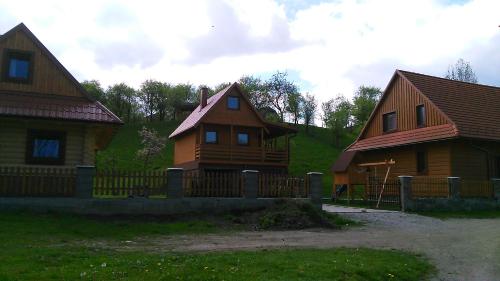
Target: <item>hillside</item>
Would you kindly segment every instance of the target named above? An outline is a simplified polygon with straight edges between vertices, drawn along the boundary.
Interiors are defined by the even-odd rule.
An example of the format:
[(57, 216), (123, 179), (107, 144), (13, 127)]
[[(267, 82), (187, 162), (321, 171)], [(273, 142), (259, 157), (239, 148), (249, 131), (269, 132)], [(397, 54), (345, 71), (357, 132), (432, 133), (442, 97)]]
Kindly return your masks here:
[[(323, 128), (317, 127), (310, 128), (310, 133), (306, 135), (304, 126), (299, 125), (299, 134), (290, 140), (291, 156), (291, 161), (289, 169), (290, 174), (297, 175), (303, 175), (310, 171), (315, 171), (324, 173), (323, 181), (324, 185), (325, 195), (330, 194), (332, 183), (330, 168), (333, 162), (338, 156), (342, 149), (335, 148), (332, 144), (332, 138), (329, 131)], [(97, 168), (113, 167), (121, 169), (143, 169), (143, 165), (141, 161), (136, 158), (136, 152), (140, 147), (140, 142), (138, 131), (143, 125), (149, 128), (153, 128), (159, 132), (161, 136), (168, 136), (177, 126), (178, 122), (154, 122), (156, 123), (136, 124), (126, 124), (120, 129), (109, 146), (104, 150), (99, 152), (97, 156)], [(161, 156), (152, 161), (148, 169), (154, 169), (171, 167), (173, 159), (173, 142), (169, 140), (164, 152)], [(355, 136), (347, 136), (342, 141), (342, 146), (344, 147), (351, 143)]]

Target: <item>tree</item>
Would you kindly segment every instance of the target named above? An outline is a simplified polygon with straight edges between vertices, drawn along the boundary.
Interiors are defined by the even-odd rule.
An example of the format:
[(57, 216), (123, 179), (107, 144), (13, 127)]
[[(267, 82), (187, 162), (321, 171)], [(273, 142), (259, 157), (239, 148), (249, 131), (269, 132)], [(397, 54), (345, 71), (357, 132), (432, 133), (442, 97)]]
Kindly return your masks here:
[(138, 109), (136, 100), (137, 94), (135, 90), (124, 83), (120, 83), (109, 87), (106, 91), (105, 96), (105, 100), (104, 102), (109, 109), (127, 123), (131, 121), (135, 117), (137, 117)]
[(265, 108), (270, 106), (269, 97), (268, 93), (267, 93), (265, 85), (260, 78), (255, 77), (251, 76), (242, 76), (238, 82), (241, 88), (255, 108), (260, 111)]
[(269, 100), (271, 107), (277, 111), (280, 117), (280, 121), (284, 123), (284, 117), (288, 103), (288, 99), (289, 95), (298, 92), (297, 86), (292, 82), (287, 80), (287, 73), (278, 71), (265, 83), (267, 92), (269, 96)]
[(86, 80), (82, 82), (81, 83), (82, 87), (88, 92), (91, 97), (98, 101), (102, 103), (104, 103), (105, 97), (105, 92), (100, 83), (98, 80)]
[(302, 95), (297, 92), (293, 92), (288, 94), (287, 99), (287, 105), (286, 109), (291, 115), (293, 119), (293, 122), (296, 126), (299, 122), (299, 119), (302, 118), (303, 114), (302, 108), (303, 108), (304, 99)]
[(141, 139), (141, 145), (144, 147), (137, 151), (137, 157), (144, 162), (144, 169), (146, 169), (151, 159), (159, 155), (165, 147), (166, 143), (166, 138), (158, 135), (158, 132), (153, 129), (148, 129), (144, 127), (138, 132)]
[(161, 90), (161, 82), (153, 80), (147, 80), (142, 83), (139, 93), (139, 100), (141, 101), (144, 112), (150, 122), (152, 122), (154, 118), (154, 115), (157, 111), (158, 106), (157, 104)]
[(368, 119), (376, 105), (381, 96), (382, 92), (380, 88), (368, 86), (360, 86), (354, 95), (352, 109), (353, 122), (356, 127), (362, 127)]
[(340, 147), (341, 145), (340, 139), (342, 135), (346, 134), (346, 129), (349, 125), (351, 120), (351, 110), (352, 106), (350, 102), (343, 96), (339, 96), (334, 99), (332, 99), (322, 104), (322, 106), (324, 117), (323, 116), (327, 128), (331, 130), (335, 146)]
[(449, 65), (447, 73), (444, 77), (448, 79), (460, 81), (472, 83), (478, 83), (478, 80), (476, 75), (469, 63), (460, 58), (456, 63), (455, 65)]
[(309, 131), (309, 125), (313, 124), (314, 122), (315, 116), (317, 109), (317, 102), (314, 96), (307, 93), (304, 98), (303, 103), (303, 109), (302, 107), (304, 119), (304, 123), (306, 126), (306, 133), (310, 132)]
[(215, 86), (213, 90), (213, 94), (215, 94), (219, 92), (227, 87), (231, 85), (231, 83), (229, 82), (223, 82), (225, 83), (221, 83)]
[(176, 84), (171, 90), (171, 95), (169, 104), (171, 113), (171, 120), (176, 120), (176, 110), (182, 105), (186, 103), (194, 103), (197, 101), (197, 97), (195, 88), (190, 84)]

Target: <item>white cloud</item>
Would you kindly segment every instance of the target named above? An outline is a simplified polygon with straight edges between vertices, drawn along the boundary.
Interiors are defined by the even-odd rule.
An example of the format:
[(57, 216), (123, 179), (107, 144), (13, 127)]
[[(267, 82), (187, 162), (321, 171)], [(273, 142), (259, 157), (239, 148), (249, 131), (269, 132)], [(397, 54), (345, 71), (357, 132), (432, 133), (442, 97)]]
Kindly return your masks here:
[(280, 69), (292, 70), (311, 87), (309, 91), (323, 101), (340, 93), (350, 96), (360, 84), (384, 87), (395, 69), (401, 68), (442, 76), (449, 65), (461, 57), (471, 62), (481, 82), (500, 84), (499, 27), (500, 0), (471, 0), (465, 3), (453, 5), (439, 0), (373, 0), (357, 1), (343, 0), (318, 4), (316, 0), (308, 5), (268, 0), (247, 1), (243, 0), (135, 1), (68, 1), (60, 0), (30, 1), (24, 0), (14, 1), (0, 0), (0, 34), (23, 21), (79, 80), (98, 79), (105, 85), (122, 82), (138, 87), (143, 80), (151, 78), (172, 82), (214, 85), (223, 82), (237, 80), (242, 74), (267, 73)]

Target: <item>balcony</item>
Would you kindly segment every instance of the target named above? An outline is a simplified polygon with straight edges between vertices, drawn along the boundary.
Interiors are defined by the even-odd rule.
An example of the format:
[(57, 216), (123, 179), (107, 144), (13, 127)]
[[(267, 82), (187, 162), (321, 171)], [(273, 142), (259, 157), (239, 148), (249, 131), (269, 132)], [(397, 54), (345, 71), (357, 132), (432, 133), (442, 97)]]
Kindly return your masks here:
[(288, 165), (288, 152), (285, 150), (281, 150), (259, 147), (252, 147), (232, 146), (212, 144), (197, 144), (195, 150), (195, 159), (202, 162), (233, 163), (277, 165)]

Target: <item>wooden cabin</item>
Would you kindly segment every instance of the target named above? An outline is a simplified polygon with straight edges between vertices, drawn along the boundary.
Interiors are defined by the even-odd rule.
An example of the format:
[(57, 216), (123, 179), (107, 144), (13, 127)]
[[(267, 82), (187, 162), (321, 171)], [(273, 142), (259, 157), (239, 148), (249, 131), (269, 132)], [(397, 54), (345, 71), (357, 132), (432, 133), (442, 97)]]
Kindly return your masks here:
[(169, 137), (175, 141), (174, 152), (174, 165), (188, 170), (219, 170), (234, 171), (246, 169), (283, 173), (287, 172), (290, 157), (289, 140), (297, 133), (296, 129), (283, 125), (271, 123), (263, 119), (244, 94), (238, 84), (234, 83), (208, 98), (208, 88), (201, 88), (200, 103)]
[(384, 165), (368, 167), (361, 163), (382, 163), (391, 159), (395, 162), (391, 167), (389, 178), (394, 178), (401, 175), (442, 177), (455, 176), (470, 180), (488, 180), (494, 177), (500, 177), (500, 88), (451, 80), (405, 71), (397, 70), (390, 81), (379, 102), (355, 142), (348, 147), (332, 166), (332, 172), (334, 176), (334, 186), (360, 184), (365, 184), (368, 174), (384, 178), (387, 169)]
[(95, 165), (95, 151), (105, 147), (111, 139), (115, 130), (122, 123), (119, 118), (101, 104), (90, 97), (80, 84), (32, 33), (23, 23), (0, 36), (0, 166), (58, 166)]

